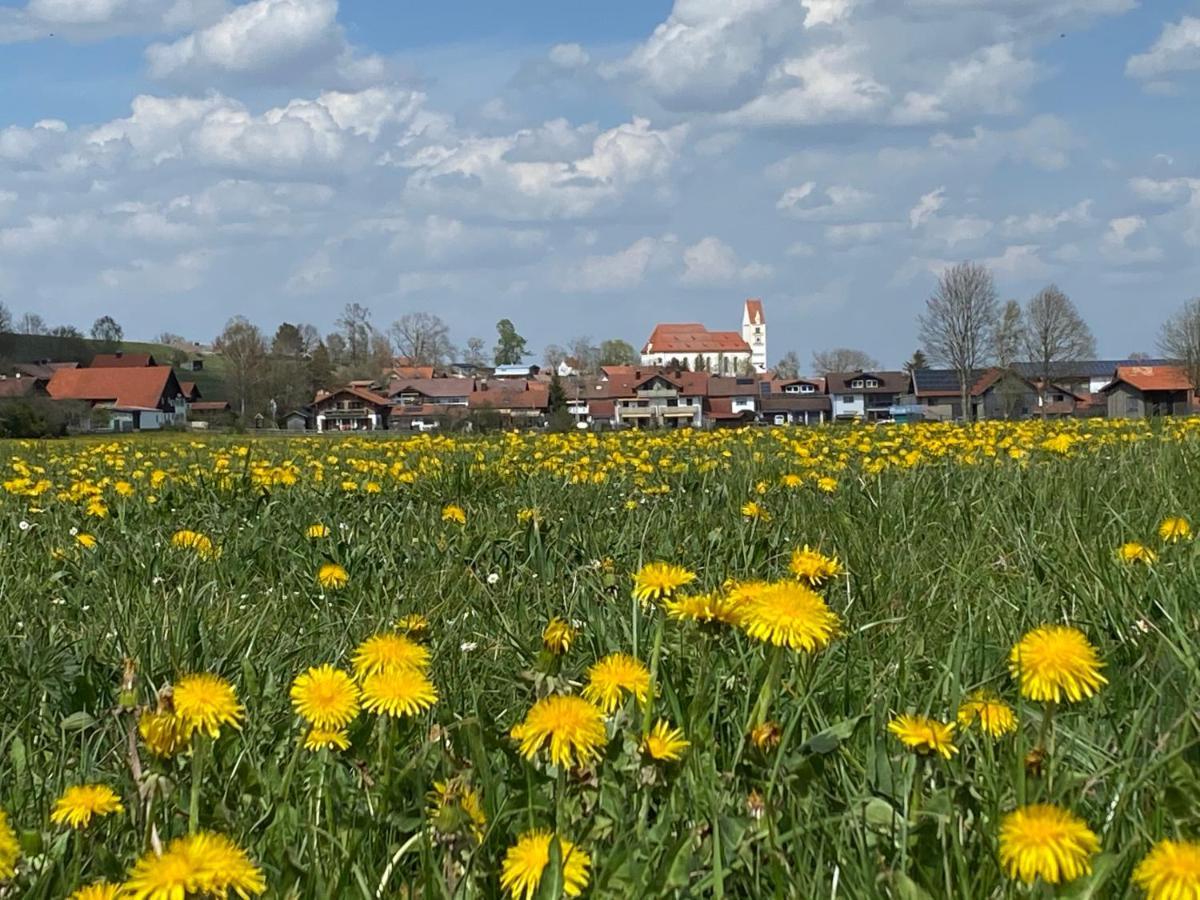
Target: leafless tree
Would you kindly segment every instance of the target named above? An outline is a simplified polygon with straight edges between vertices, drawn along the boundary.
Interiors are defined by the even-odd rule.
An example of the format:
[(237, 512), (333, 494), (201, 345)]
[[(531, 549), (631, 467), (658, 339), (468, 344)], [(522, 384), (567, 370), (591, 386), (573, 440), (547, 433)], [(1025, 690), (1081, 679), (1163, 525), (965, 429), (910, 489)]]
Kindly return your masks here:
[(30, 335), (43, 335), (47, 333), (48, 327), (45, 321), (39, 314), (32, 312), (25, 312), (17, 322), (15, 326), (16, 333)]
[(795, 351), (788, 351), (779, 361), (774, 368), (775, 377), (782, 379), (795, 379), (800, 377), (800, 359), (798, 355)]
[(357, 303), (347, 303), (342, 314), (335, 322), (345, 340), (348, 363), (357, 364), (365, 361), (370, 351), (370, 340), (373, 330), (370, 320), (371, 314), (369, 308)]
[(1200, 390), (1200, 296), (1187, 301), (1181, 309), (1167, 319), (1161, 329), (1158, 344), (1161, 352), (1184, 367), (1193, 390)]
[(11, 312), (3, 302), (0, 302), (0, 332), (10, 332), (13, 326), (13, 320)]
[(469, 365), (478, 366), (486, 366), (488, 362), (485, 343), (483, 339), (478, 337), (471, 337), (466, 341), (465, 355), (463, 361)]
[(449, 327), (436, 315), (425, 312), (412, 312), (402, 316), (390, 326), (389, 333), (398, 356), (407, 359), (410, 365), (427, 366), (438, 366), (448, 361), (454, 350), (449, 339)]
[(879, 362), (864, 351), (851, 348), (840, 347), (828, 350), (814, 352), (812, 362), (814, 373), (820, 375), (836, 373), (864, 371), (879, 368)]
[(556, 369), (560, 363), (564, 361), (568, 355), (567, 350), (560, 345), (556, 344), (550, 344), (545, 347), (543, 355), (543, 360), (547, 369)]
[(1017, 360), (1026, 341), (1027, 335), (1024, 326), (1024, 315), (1019, 301), (1011, 299), (1005, 303), (997, 325), (995, 340), (995, 357), (997, 365), (1006, 369), (1012, 366)]
[(314, 351), (321, 342), (321, 338), (319, 332), (316, 327), (308, 323), (303, 323), (298, 326), (303, 346), (302, 352), (310, 354)]
[(240, 416), (244, 418), (248, 407), (253, 408), (254, 401), (260, 397), (266, 373), (267, 347), (262, 333), (258, 327), (242, 316), (236, 316), (228, 321), (223, 331), (214, 341), (214, 349), (222, 354), (226, 363), (226, 376), (232, 394), (237, 402)]
[(1090, 329), (1069, 297), (1052, 283), (1041, 290), (1029, 301), (1025, 314), (1025, 325), (1023, 340), (1026, 356), (1036, 366), (1040, 406), (1044, 417), (1046, 409), (1046, 394), (1053, 377), (1061, 374), (1061, 365), (1094, 356), (1096, 352), (1095, 341)]
[(919, 319), (919, 335), (923, 348), (931, 359), (955, 370), (959, 380), (963, 419), (971, 418), (970, 389), (978, 369), (989, 361), (994, 350), (994, 334), (998, 318), (998, 302), (992, 274), (985, 266), (971, 262), (963, 262), (945, 270)]
[(599, 371), (600, 361), (600, 348), (591, 341), (590, 336), (577, 336), (570, 341), (567, 346), (567, 355), (576, 361), (575, 367), (580, 374), (594, 374)]

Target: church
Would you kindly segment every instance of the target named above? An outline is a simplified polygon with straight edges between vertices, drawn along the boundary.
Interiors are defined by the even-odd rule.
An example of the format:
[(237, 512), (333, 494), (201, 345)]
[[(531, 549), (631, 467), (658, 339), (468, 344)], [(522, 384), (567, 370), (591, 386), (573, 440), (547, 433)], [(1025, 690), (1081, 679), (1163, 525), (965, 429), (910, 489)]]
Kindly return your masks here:
[(641, 364), (648, 366), (682, 365), (694, 371), (705, 371), (720, 375), (738, 375), (761, 374), (767, 372), (766, 337), (766, 325), (762, 301), (758, 299), (747, 299), (744, 304), (741, 331), (709, 331), (704, 325), (697, 323), (659, 323), (641, 350)]

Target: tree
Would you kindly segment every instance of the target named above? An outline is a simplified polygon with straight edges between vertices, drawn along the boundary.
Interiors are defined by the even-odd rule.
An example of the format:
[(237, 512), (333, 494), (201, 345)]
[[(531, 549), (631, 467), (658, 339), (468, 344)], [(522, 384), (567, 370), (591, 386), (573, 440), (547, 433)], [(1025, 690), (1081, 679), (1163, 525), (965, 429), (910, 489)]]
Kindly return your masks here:
[(1149, 354), (1143, 351), (1134, 351), (1128, 354), (1127, 359), (1133, 362), (1143, 362), (1148, 360), (1151, 358)]
[(155, 342), (161, 344), (170, 346), (177, 345), (185, 345), (189, 343), (186, 338), (178, 334), (168, 331), (163, 331), (155, 338)]
[(545, 347), (543, 358), (546, 367), (550, 369), (556, 369), (560, 363), (564, 361), (567, 356), (567, 352), (562, 346), (555, 344), (550, 344)]
[(1160, 351), (1166, 356), (1178, 362), (1185, 370), (1193, 390), (1200, 390), (1200, 296), (1187, 301), (1181, 309), (1167, 319), (1161, 329), (1158, 344)]
[(777, 363), (774, 368), (775, 378), (790, 380), (799, 378), (801, 365), (799, 355), (794, 351), (788, 351)]
[(606, 366), (637, 365), (639, 358), (634, 347), (624, 340), (618, 339), (604, 340), (600, 345), (598, 353), (598, 365)]
[(812, 361), (814, 373), (821, 375), (832, 373), (854, 372), (871, 370), (879, 367), (878, 361), (863, 351), (851, 348), (840, 347), (829, 350), (814, 352)]
[(572, 424), (572, 418), (568, 406), (568, 399), (562, 382), (557, 373), (553, 371), (548, 389), (548, 398), (547, 402), (548, 414), (548, 426), (551, 431), (561, 432), (569, 430)]
[(29, 335), (43, 335), (47, 333), (48, 327), (45, 321), (39, 314), (31, 312), (25, 312), (17, 322), (14, 328), (15, 333)]
[(344, 338), (347, 358), (345, 362), (349, 364), (357, 364), (365, 361), (370, 351), (370, 339), (373, 331), (370, 321), (370, 309), (358, 303), (347, 303), (342, 314), (335, 322)]
[(324, 341), (332, 365), (335, 366), (341, 365), (349, 361), (346, 339), (339, 332), (332, 332), (326, 336)]
[(497, 324), (498, 341), (494, 349), (494, 360), (496, 365), (515, 365), (520, 363), (526, 354), (526, 340), (518, 334), (512, 322), (508, 318), (503, 318)]
[(13, 325), (12, 315), (6, 304), (0, 301), (0, 332), (11, 332)]
[(480, 367), (486, 366), (488, 362), (485, 351), (485, 343), (483, 339), (478, 337), (470, 337), (466, 344), (466, 350), (463, 362), (469, 365)]
[(1024, 344), (1026, 355), (1036, 368), (1040, 406), (1044, 417), (1046, 410), (1046, 394), (1052, 378), (1058, 373), (1057, 367), (1063, 364), (1094, 356), (1096, 352), (1095, 341), (1090, 329), (1069, 297), (1053, 283), (1041, 290), (1029, 301), (1025, 316)]
[(51, 328), (49, 333), (51, 336), (74, 340), (82, 340), (84, 337), (83, 333), (76, 327), (72, 325), (60, 325)]
[(303, 337), (298, 326), (285, 321), (279, 325), (272, 340), (271, 351), (275, 356), (294, 357), (300, 357), (305, 350)]
[[(308, 380), (314, 391), (330, 387), (333, 373), (333, 364), (328, 350), (324, 343), (319, 340), (310, 353), (308, 364)], [(305, 402), (309, 402), (313, 398), (309, 397)]]
[(306, 354), (312, 353), (321, 341), (320, 335), (316, 327), (311, 324), (303, 323), (297, 326), (302, 343), (302, 352)]
[(123, 338), (123, 329), (111, 316), (105, 315), (95, 320), (90, 331), (92, 339), (101, 342), (102, 346), (110, 352), (119, 349)]
[(970, 389), (977, 369), (987, 363), (994, 350), (994, 334), (998, 317), (998, 302), (993, 277), (985, 266), (971, 262), (963, 262), (945, 270), (919, 319), (919, 333), (923, 348), (933, 360), (954, 369), (959, 380), (963, 419), (970, 419)]
[(262, 396), (265, 378), (266, 344), (260, 329), (243, 316), (236, 316), (228, 321), (223, 331), (214, 341), (214, 349), (224, 357), (226, 364), (226, 379), (229, 384), (230, 394), (235, 400), (240, 416), (244, 418), (248, 407), (253, 408), (254, 402)]
[(449, 338), (449, 328), (441, 318), (434, 314), (423, 312), (414, 312), (403, 315), (390, 326), (389, 333), (398, 356), (405, 359), (410, 366), (441, 366), (455, 353)]
[(1027, 337), (1022, 309), (1018, 301), (1011, 299), (1005, 303), (997, 325), (995, 339), (995, 357), (998, 366), (1008, 369), (1016, 362)]
[(589, 336), (577, 336), (568, 343), (567, 350), (567, 355), (575, 360), (577, 371), (581, 374), (595, 374), (599, 368), (600, 348), (594, 345)]
[(909, 360), (904, 364), (904, 371), (911, 376), (915, 370), (927, 368), (928, 362), (926, 355), (922, 350), (917, 349)]

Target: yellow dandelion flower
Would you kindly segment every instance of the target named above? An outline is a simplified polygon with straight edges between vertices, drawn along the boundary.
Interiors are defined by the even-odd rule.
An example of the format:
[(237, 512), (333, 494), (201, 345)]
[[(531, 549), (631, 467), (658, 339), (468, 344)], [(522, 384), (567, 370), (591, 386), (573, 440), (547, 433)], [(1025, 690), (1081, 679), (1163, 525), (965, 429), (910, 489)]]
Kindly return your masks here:
[(666, 762), (675, 761), (681, 758), (683, 752), (690, 746), (690, 742), (686, 740), (681, 729), (672, 729), (668, 721), (659, 719), (655, 724), (643, 744), (643, 750), (653, 760)]
[(434, 782), (433, 789), (428, 796), (429, 805), (428, 814), (434, 826), (441, 834), (452, 834), (467, 828), (477, 843), (482, 841), (487, 821), (479, 792), (468, 783), (458, 778), (445, 782)]
[(224, 835), (201, 832), (172, 841), (161, 855), (151, 852), (140, 858), (131, 871), (125, 883), (122, 896), (134, 900), (180, 900), (186, 896), (203, 895), (226, 897), (231, 893), (243, 898), (264, 893), (266, 885), (262, 872), (253, 864), (245, 853)]
[(752, 742), (759, 749), (765, 751), (772, 749), (779, 744), (782, 736), (782, 729), (778, 722), (769, 720), (754, 727), (751, 731), (750, 736)]
[(1192, 529), (1188, 519), (1181, 517), (1169, 517), (1162, 520), (1158, 528), (1159, 537), (1165, 542), (1174, 543), (1192, 539)]
[(827, 645), (838, 629), (840, 620), (820, 596), (804, 585), (792, 582), (773, 582), (764, 584), (749, 592), (741, 611), (743, 630), (755, 639), (796, 650), (813, 652)]
[(551, 695), (536, 702), (527, 713), (523, 721), (511, 729), (510, 736), (520, 742), (520, 752), (527, 759), (533, 759), (541, 748), (548, 744), (551, 761), (556, 766), (582, 766), (598, 758), (600, 750), (608, 741), (601, 709), (584, 698), (568, 695)]
[(430, 629), (429, 619), (422, 613), (413, 613), (404, 616), (397, 620), (395, 628), (399, 631), (418, 639), (426, 637)]
[(184, 725), (173, 712), (166, 710), (152, 711), (146, 710), (139, 716), (138, 729), (144, 743), (155, 755), (165, 758), (173, 757), (187, 745)]
[(465, 510), (460, 506), (456, 504), (446, 504), (441, 511), (441, 520), (444, 522), (449, 522), (460, 525), (466, 525), (467, 521), (467, 516)]
[(800, 488), (803, 484), (804, 480), (802, 476), (794, 473), (787, 473), (781, 477), (781, 482), (784, 487), (791, 489)]
[(606, 714), (613, 712), (620, 704), (625, 693), (631, 693), (640, 703), (645, 701), (649, 689), (650, 677), (649, 671), (641, 661), (630, 655), (618, 652), (605, 656), (590, 667), (587, 673), (587, 682), (582, 691), (583, 697), (595, 704)]
[(16, 863), (20, 855), (20, 845), (16, 834), (9, 823), (6, 812), (0, 809), (0, 881), (11, 878), (15, 873)]
[(663, 607), (669, 618), (694, 621), (701, 624), (716, 623), (735, 626), (741, 624), (741, 611), (743, 606), (744, 596), (734, 593), (713, 592), (705, 594), (676, 596), (664, 601)]
[(1019, 808), (1003, 817), (1000, 830), (1000, 858), (1002, 867), (1010, 877), (1031, 884), (1039, 878), (1051, 885), (1069, 882), (1092, 871), (1091, 859), (1099, 850), (1099, 841), (1084, 821), (1065, 810), (1048, 804), (1035, 804)]
[(415, 669), (424, 670), (429, 666), (430, 652), (423, 646), (405, 635), (393, 633), (380, 633), (367, 638), (356, 649), (352, 657), (352, 664), (356, 674), (360, 679), (374, 673), (402, 669)]
[(680, 588), (696, 580), (696, 574), (680, 566), (664, 562), (652, 562), (645, 565), (633, 576), (634, 584), (633, 596), (642, 603), (668, 599)]
[(75, 829), (87, 828), (94, 817), (103, 817), (111, 814), (124, 812), (124, 808), (117, 794), (108, 785), (96, 784), (70, 786), (56, 801), (50, 817), (52, 822), (57, 825), (66, 825)]
[(97, 545), (97, 540), (93, 535), (86, 533), (80, 533), (75, 535), (75, 539), (78, 544), (88, 550), (94, 549)]
[(519, 524), (525, 524), (532, 523), (535, 525), (540, 524), (541, 514), (537, 508), (522, 508), (517, 511), (516, 517)]
[(1117, 550), (1118, 559), (1122, 562), (1129, 565), (1140, 564), (1150, 565), (1157, 561), (1157, 555), (1153, 550), (1138, 542), (1131, 541), (1122, 544)]
[(1074, 702), (1094, 695), (1107, 680), (1099, 673), (1104, 664), (1099, 659), (1096, 651), (1082, 632), (1072, 627), (1056, 625), (1046, 625), (1035, 629), (1024, 636), (1012, 649), (1010, 655), (1010, 672), (1019, 682), (1021, 694), (1028, 699), (1040, 702), (1059, 702), (1065, 697)]
[(328, 664), (306, 670), (296, 677), (289, 692), (296, 712), (317, 729), (328, 730), (342, 730), (358, 715), (359, 693), (357, 686), (349, 674)]
[(947, 759), (958, 753), (958, 749), (953, 742), (954, 724), (941, 722), (925, 716), (901, 714), (892, 719), (887, 726), (889, 731), (894, 735), (907, 747), (921, 754), (936, 753)]
[(349, 749), (350, 745), (349, 737), (346, 731), (342, 730), (318, 728), (314, 726), (307, 733), (304, 740), (304, 749), (314, 752), (324, 749), (343, 751)]
[(767, 509), (762, 505), (756, 501), (751, 500), (742, 505), (740, 512), (742, 516), (749, 520), (759, 520), (765, 522), (770, 521), (771, 516)]
[(558, 617), (553, 617), (544, 629), (542, 636), (543, 645), (547, 651), (556, 656), (564, 655), (569, 649), (577, 635), (577, 630), (566, 621)]
[(246, 712), (238, 701), (233, 686), (223, 678), (209, 673), (202, 673), (183, 676), (173, 688), (173, 701), (175, 714), (182, 723), (185, 739), (200, 730), (213, 739), (219, 738), (221, 725), (227, 725), (238, 730)]
[(543, 873), (550, 861), (552, 840), (558, 840), (562, 869), (563, 893), (569, 897), (579, 896), (588, 885), (591, 860), (586, 852), (561, 836), (556, 837), (548, 830), (537, 830), (520, 835), (516, 844), (508, 848), (502, 865), (501, 886), (514, 900), (531, 900), (537, 894)]
[(202, 533), (186, 529), (177, 531), (172, 535), (171, 543), (175, 548), (191, 550), (200, 558), (206, 560), (216, 559), (220, 555), (219, 550), (208, 536)]
[(827, 556), (805, 544), (802, 548), (794, 550), (791, 557), (789, 568), (796, 578), (815, 588), (819, 588), (829, 581), (842, 575), (845, 571), (837, 556)]
[(979, 690), (974, 692), (960, 704), (957, 714), (958, 725), (967, 729), (978, 719), (981, 729), (995, 739), (1016, 731), (1017, 721), (1013, 708), (991, 691)]
[(308, 526), (306, 530), (306, 537), (313, 540), (327, 538), (330, 534), (330, 530), (328, 526), (320, 523), (315, 523)]
[(1167, 839), (1156, 843), (1148, 854), (1139, 863), (1133, 872), (1133, 881), (1147, 894), (1148, 900), (1200, 900), (1200, 842), (1190, 841), (1175, 841)]
[(836, 492), (839, 484), (835, 478), (828, 476), (824, 476), (817, 479), (817, 488), (823, 492), (830, 493)]
[(101, 881), (79, 888), (70, 895), (69, 900), (116, 900), (121, 896), (122, 886), (118, 884), (113, 884), (105, 881)]
[(437, 690), (422, 670), (414, 668), (395, 668), (373, 672), (362, 680), (362, 704), (364, 709), (377, 714), (397, 717), (405, 715), (413, 716), (430, 707), (439, 700)]
[(337, 563), (327, 562), (320, 566), (316, 575), (316, 581), (321, 588), (332, 590), (338, 590), (345, 587), (349, 581), (349, 574), (345, 568)]

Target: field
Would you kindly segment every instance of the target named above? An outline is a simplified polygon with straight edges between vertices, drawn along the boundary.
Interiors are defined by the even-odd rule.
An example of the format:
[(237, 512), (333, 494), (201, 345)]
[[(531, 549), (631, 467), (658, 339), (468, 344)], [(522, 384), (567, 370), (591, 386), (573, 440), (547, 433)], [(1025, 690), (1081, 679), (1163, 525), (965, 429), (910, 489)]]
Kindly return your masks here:
[[(1200, 896), (1200, 848), (1184, 843), (1199, 833), (1200, 562), (1188, 522), (1200, 513), (1200, 421), (1074, 422), (555, 436), (252, 439), (169, 437), (6, 445), (0, 483), (0, 685), (1, 872), (10, 897), (61, 898), (93, 882), (129, 883), (79, 896), (464, 897), (656, 897), (943, 898)], [(1056, 828), (1010, 816), (1040, 803), (1065, 811)], [(1022, 637), (1044, 625), (1061, 625), (1037, 657)], [(77, 785), (105, 785), (114, 793), (66, 794)], [(1197, 892), (1168, 894), (1171, 874)], [(617, 651), (638, 659), (590, 668)]]

